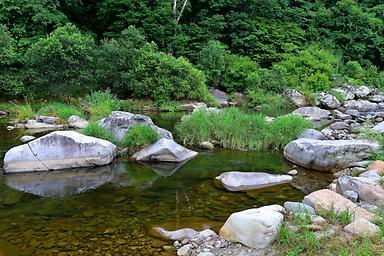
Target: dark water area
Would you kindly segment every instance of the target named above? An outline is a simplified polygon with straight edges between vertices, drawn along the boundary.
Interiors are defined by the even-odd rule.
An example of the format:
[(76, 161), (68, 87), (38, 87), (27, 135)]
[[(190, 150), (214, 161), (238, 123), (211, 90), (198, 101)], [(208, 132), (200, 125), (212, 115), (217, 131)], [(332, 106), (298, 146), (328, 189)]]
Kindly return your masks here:
[[(181, 165), (140, 164), (128, 159), (120, 160), (109, 166), (72, 170), (5, 175), (0, 176), (0, 255), (176, 255), (171, 242), (161, 241), (151, 229), (157, 226), (172, 230), (187, 227), (198, 229), (212, 228), (217, 231), (231, 213), (249, 208), (272, 204), (282, 204), (286, 201), (301, 201), (305, 194), (328, 185), (330, 178), (327, 174), (302, 169), (298, 169), (299, 175), (289, 184), (271, 187), (266, 189), (244, 192), (230, 192), (218, 187), (214, 183), (214, 177), (225, 171), (256, 171), (272, 173), (285, 173), (293, 167), (284, 160), (281, 152), (246, 152), (230, 150), (219, 150), (212, 152), (202, 152), (195, 158)], [(19, 131), (7, 132), (6, 127), (7, 120), (3, 119), (0, 123), (0, 151), (4, 152), (13, 146), (20, 144), (19, 139), (21, 135)], [(153, 115), (154, 123), (172, 131), (175, 123), (183, 114), (170, 114)]]

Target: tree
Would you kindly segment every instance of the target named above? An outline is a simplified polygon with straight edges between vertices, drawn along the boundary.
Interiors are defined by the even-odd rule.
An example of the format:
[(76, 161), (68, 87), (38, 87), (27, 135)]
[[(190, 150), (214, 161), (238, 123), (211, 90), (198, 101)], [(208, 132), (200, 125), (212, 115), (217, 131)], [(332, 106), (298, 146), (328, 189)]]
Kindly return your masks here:
[(94, 58), (96, 47), (94, 39), (87, 35), (82, 34), (76, 26), (70, 24), (57, 29), (53, 32), (46, 39), (41, 39), (28, 50), (26, 56), (26, 67), (28, 68), (29, 78), (34, 94), (45, 96), (59, 96), (83, 94), (97, 88), (94, 69)]

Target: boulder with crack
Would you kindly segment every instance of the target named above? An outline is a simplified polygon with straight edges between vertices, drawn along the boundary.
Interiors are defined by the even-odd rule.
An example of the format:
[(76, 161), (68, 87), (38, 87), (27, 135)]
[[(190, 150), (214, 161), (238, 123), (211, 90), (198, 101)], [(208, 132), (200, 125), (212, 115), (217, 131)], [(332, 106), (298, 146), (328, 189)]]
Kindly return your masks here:
[(48, 134), (23, 145), (18, 146), (11, 149), (6, 153), (4, 160), (4, 172), (8, 173), (38, 171), (55, 170), (73, 168), (108, 165), (113, 160), (115, 153), (115, 145), (105, 140), (83, 135), (74, 131), (57, 131)]

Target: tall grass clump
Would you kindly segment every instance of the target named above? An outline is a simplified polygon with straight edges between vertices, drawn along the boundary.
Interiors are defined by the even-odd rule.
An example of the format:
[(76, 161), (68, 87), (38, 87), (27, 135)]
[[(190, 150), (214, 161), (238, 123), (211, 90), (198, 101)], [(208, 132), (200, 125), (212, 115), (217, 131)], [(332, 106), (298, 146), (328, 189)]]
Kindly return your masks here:
[(122, 141), (122, 145), (128, 148), (129, 152), (132, 153), (136, 152), (144, 148), (157, 141), (160, 137), (151, 127), (142, 125), (136, 125), (132, 127), (131, 127), (124, 137)]
[(282, 149), (288, 142), (295, 139), (305, 128), (309, 127), (309, 123), (299, 116), (293, 115), (289, 115), (278, 118), (273, 123), (267, 123), (264, 116), (260, 114), (250, 114), (242, 112), (236, 108), (232, 108), (219, 111), (210, 111), (202, 110), (193, 112), (192, 114), (183, 118), (176, 126), (176, 130), (179, 137), (183, 140), (184, 144), (197, 145), (204, 141), (219, 141), (222, 147), (243, 150), (278, 149)]
[(26, 98), (25, 103), (13, 102), (12, 103), (15, 109), (16, 114), (16, 118), (20, 120), (30, 119), (34, 119), (35, 118), (35, 114), (29, 101)]
[(74, 115), (82, 117), (84, 116), (79, 107), (59, 102), (52, 102), (40, 108), (38, 111), (39, 114), (46, 115), (55, 116), (61, 118), (61, 119), (66, 120), (72, 115)]
[(118, 108), (119, 101), (116, 98), (113, 94), (111, 94), (110, 90), (105, 90), (107, 91), (99, 91), (93, 92), (90, 94), (86, 95), (85, 99), (85, 103), (87, 110), (87, 111), (91, 117), (92, 120), (97, 120), (109, 115), (114, 110)]
[(86, 128), (82, 129), (81, 133), (82, 133), (85, 135), (94, 137), (102, 139), (107, 140), (115, 144), (118, 142), (116, 140), (112, 133), (105, 128), (101, 126), (96, 123), (90, 123)]

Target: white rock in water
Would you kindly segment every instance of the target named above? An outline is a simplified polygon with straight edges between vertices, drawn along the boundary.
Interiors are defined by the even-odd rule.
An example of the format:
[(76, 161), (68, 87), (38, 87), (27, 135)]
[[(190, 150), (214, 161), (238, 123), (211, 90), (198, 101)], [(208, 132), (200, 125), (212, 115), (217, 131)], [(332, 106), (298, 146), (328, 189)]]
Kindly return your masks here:
[(217, 180), (221, 181), (225, 188), (231, 191), (239, 191), (257, 189), (272, 186), (289, 182), (293, 179), (290, 175), (280, 175), (258, 172), (240, 172), (234, 171), (232, 172), (225, 172), (216, 177)]
[(289, 143), (284, 150), (284, 155), (286, 159), (296, 164), (307, 168), (312, 169), (330, 172), (334, 172), (343, 169), (352, 163), (367, 159), (375, 152), (381, 148), (380, 144), (376, 142), (367, 140), (334, 140), (336, 141), (326, 140), (298, 139)]
[(103, 127), (110, 131), (115, 137), (118, 141), (122, 141), (125, 135), (129, 130), (132, 126), (139, 125), (147, 126), (151, 127), (154, 131), (158, 133), (160, 137), (169, 139), (173, 139), (172, 133), (166, 130), (155, 125), (151, 119), (151, 118), (145, 115), (136, 114), (136, 115), (128, 112), (118, 111), (113, 111), (112, 114), (100, 120), (98, 124)]
[(182, 162), (190, 159), (196, 156), (198, 153), (183, 147), (171, 139), (162, 138), (153, 144), (148, 147), (141, 150), (132, 156), (138, 161), (169, 162)]
[(239, 242), (251, 248), (266, 248), (274, 242), (278, 234), (278, 232), (283, 220), (283, 214), (268, 207), (260, 207), (262, 208), (251, 209), (234, 213), (229, 217), (221, 229), (219, 234), (225, 239), (232, 242)]
[(116, 146), (108, 141), (83, 135), (74, 131), (57, 131), (48, 134), (23, 145), (18, 146), (11, 149), (6, 153), (4, 160), (4, 172), (9, 173), (20, 172), (39, 171), (54, 170), (72, 168), (107, 165), (113, 160)]
[(24, 135), (26, 136), (22, 136), (20, 139), (20, 141), (24, 143), (25, 143), (33, 140), (37, 137), (31, 136)]

